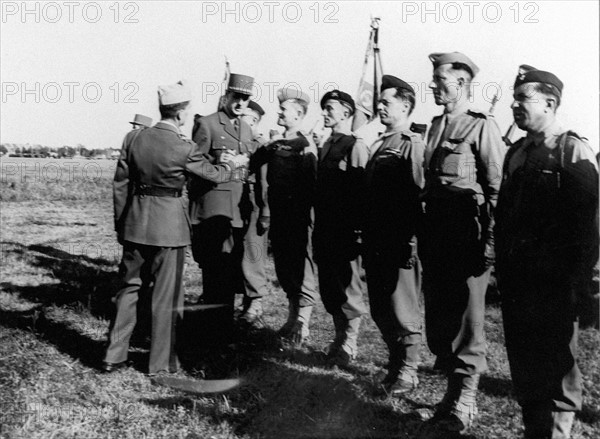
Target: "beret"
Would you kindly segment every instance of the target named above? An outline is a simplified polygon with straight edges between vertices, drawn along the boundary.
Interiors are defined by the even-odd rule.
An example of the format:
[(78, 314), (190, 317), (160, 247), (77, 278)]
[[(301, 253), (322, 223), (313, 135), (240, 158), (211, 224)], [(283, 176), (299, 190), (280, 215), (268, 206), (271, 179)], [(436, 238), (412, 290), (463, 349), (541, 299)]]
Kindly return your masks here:
[(467, 65), (470, 69), (473, 77), (475, 77), (479, 71), (479, 69), (475, 63), (469, 58), (465, 55), (459, 52), (452, 52), (450, 53), (433, 53), (429, 55), (429, 60), (433, 63), (434, 69), (440, 66), (445, 64), (460, 63)]
[(254, 83), (254, 78), (246, 75), (237, 74), (231, 73), (229, 79), (227, 90), (232, 91), (239, 93), (249, 95), (253, 95), (252, 90)]
[(287, 100), (292, 99), (296, 99), (304, 102), (307, 106), (310, 102), (310, 97), (305, 93), (298, 89), (294, 88), (283, 88), (278, 90), (277, 95), (279, 102), (282, 103)]
[(557, 76), (550, 72), (539, 70), (527, 65), (521, 65), (518, 74), (515, 80), (514, 87), (515, 89), (522, 84), (535, 82), (549, 84), (555, 86), (558, 90), (561, 95), (563, 88), (563, 83)]
[(255, 111), (257, 113), (262, 117), (265, 113), (265, 112), (261, 106), (257, 103), (254, 101), (249, 101), (248, 105), (248, 109)]
[(384, 89), (393, 88), (398, 88), (407, 90), (415, 94), (414, 89), (409, 84), (402, 80), (394, 76), (388, 75), (383, 75), (380, 90), (382, 93)]
[(353, 114), (356, 108), (355, 103), (351, 96), (349, 94), (339, 90), (333, 90), (326, 93), (322, 98), (320, 102), (320, 105), (323, 110), (327, 101), (330, 100), (338, 100), (343, 106), (344, 104), (349, 108), (350, 108)]
[(161, 105), (171, 105), (191, 101), (192, 97), (191, 92), (188, 87), (184, 85), (183, 81), (179, 81), (176, 83), (171, 85), (163, 86), (159, 86), (158, 89), (159, 101)]
[(129, 123), (133, 125), (138, 125), (142, 126), (149, 127), (152, 125), (152, 118), (149, 117), (144, 115), (139, 114), (135, 114), (134, 118), (135, 119)]

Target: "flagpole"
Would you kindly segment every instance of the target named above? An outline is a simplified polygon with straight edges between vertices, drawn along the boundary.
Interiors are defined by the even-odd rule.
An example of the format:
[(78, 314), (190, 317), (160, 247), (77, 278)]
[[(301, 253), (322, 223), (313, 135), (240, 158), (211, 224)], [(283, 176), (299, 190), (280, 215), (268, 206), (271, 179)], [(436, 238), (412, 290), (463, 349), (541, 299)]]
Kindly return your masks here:
[(373, 107), (372, 109), (373, 113), (371, 119), (375, 119), (377, 112), (378, 96), (379, 92), (378, 75), (378, 65), (379, 63), (380, 72), (382, 72), (380, 58), (380, 51), (378, 43), (379, 31), (379, 24), (380, 18), (376, 17), (372, 19), (371, 26), (373, 34), (373, 42), (374, 64), (374, 71), (373, 94)]

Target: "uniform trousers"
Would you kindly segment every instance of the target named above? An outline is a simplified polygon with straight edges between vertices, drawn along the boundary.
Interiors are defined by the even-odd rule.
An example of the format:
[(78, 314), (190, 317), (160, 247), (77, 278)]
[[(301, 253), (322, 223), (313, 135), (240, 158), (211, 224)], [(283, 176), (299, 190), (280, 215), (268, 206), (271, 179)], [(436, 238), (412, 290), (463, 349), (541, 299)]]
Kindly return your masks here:
[(421, 317), (419, 307), (419, 298), (421, 273), (418, 261), (410, 268), (400, 268), (395, 264), (387, 264), (383, 261), (369, 261), (366, 270), (370, 307), (372, 317), (378, 327), (389, 350), (391, 361), (402, 361), (404, 365), (416, 369), (419, 361), (419, 352), (421, 341)]
[(105, 362), (118, 363), (126, 360), (131, 336), (136, 323), (138, 295), (142, 286), (155, 282), (151, 290), (143, 289), (151, 294), (152, 323), (149, 373), (156, 373), (160, 371), (177, 371), (179, 364), (175, 349), (176, 324), (183, 318), (183, 271), (186, 247), (161, 247), (125, 242), (120, 269), (120, 274), (122, 285), (115, 298), (116, 314), (111, 324), (109, 343), (105, 358)]
[(262, 235), (258, 235), (257, 226), (260, 214), (260, 209), (256, 202), (254, 188), (255, 184), (249, 184), (249, 196), (252, 207), (249, 217), (246, 231), (244, 237), (244, 253), (242, 261), (241, 260), (244, 282), (244, 288), (245, 296), (249, 298), (259, 298), (268, 294), (267, 280), (265, 264), (266, 264), (268, 244), (268, 233), (265, 231)]
[[(362, 298), (363, 282), (360, 276), (360, 269), (361, 263), (360, 256), (352, 260), (347, 260), (347, 258), (337, 258), (319, 257), (318, 264), (319, 290), (325, 308), (329, 314), (334, 315), (341, 313), (349, 320), (359, 317), (366, 313), (366, 308)], [(335, 245), (334, 241), (331, 245)]]

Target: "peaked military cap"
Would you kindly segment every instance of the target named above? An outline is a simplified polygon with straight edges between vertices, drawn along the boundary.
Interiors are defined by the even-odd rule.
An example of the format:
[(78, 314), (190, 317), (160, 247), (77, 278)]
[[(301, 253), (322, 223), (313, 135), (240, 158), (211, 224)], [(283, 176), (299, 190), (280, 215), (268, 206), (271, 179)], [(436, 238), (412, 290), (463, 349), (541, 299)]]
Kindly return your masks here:
[(296, 99), (304, 102), (307, 106), (310, 102), (310, 97), (305, 93), (298, 89), (294, 88), (283, 88), (278, 90), (277, 95), (279, 102), (282, 103), (287, 100), (292, 99)]
[(171, 85), (163, 86), (159, 86), (158, 89), (159, 101), (161, 105), (171, 105), (191, 101), (192, 96), (191, 92), (187, 86), (181, 80), (176, 83)]
[(248, 109), (255, 111), (257, 113), (262, 117), (265, 113), (265, 112), (261, 106), (257, 103), (254, 101), (249, 101), (248, 105)]
[(251, 96), (253, 94), (252, 90), (254, 83), (254, 78), (246, 75), (238, 74), (231, 73), (230, 76), (227, 90)]
[(133, 121), (129, 122), (133, 125), (138, 125), (142, 126), (149, 127), (152, 125), (152, 118), (149, 117), (144, 115), (139, 114), (135, 114)]
[(398, 88), (407, 90), (415, 94), (414, 90), (412, 86), (406, 82), (394, 76), (390, 75), (383, 75), (382, 79), (382, 83), (380, 89), (381, 92), (386, 89), (391, 88)]
[(323, 110), (327, 101), (330, 100), (336, 100), (351, 110), (351, 114), (354, 114), (355, 110), (355, 102), (349, 94), (339, 90), (333, 90), (326, 93), (322, 98), (320, 102), (320, 105)]
[(433, 53), (429, 55), (429, 60), (433, 63), (434, 69), (440, 66), (445, 64), (460, 63), (464, 64), (470, 68), (473, 77), (475, 77), (479, 71), (478, 67), (470, 58), (463, 54), (459, 52), (453, 52), (449, 53)]
[[(520, 69), (515, 81), (514, 86), (515, 89), (522, 84), (534, 82), (541, 83), (549, 84), (557, 88), (558, 92), (562, 94), (563, 87), (563, 83), (557, 76), (550, 72), (539, 70), (529, 66), (523, 65)], [(531, 69), (522, 69), (525, 66)]]

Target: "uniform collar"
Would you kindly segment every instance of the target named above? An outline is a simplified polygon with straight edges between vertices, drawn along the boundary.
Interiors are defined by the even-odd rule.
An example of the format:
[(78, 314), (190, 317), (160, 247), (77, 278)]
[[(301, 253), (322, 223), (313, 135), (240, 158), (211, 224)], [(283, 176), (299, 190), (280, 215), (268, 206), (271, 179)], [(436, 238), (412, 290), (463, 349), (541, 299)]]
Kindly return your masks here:
[(181, 133), (180, 129), (176, 125), (169, 121), (165, 120), (160, 120), (155, 126), (158, 128), (166, 129), (172, 131), (176, 132), (177, 134)]
[(550, 149), (556, 147), (557, 143), (556, 141), (558, 136), (564, 132), (564, 130), (560, 124), (556, 119), (554, 122), (545, 128), (541, 131), (536, 133), (528, 133), (527, 135), (528, 143), (532, 143), (538, 146), (542, 145)]

